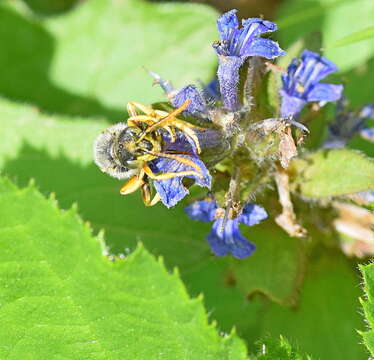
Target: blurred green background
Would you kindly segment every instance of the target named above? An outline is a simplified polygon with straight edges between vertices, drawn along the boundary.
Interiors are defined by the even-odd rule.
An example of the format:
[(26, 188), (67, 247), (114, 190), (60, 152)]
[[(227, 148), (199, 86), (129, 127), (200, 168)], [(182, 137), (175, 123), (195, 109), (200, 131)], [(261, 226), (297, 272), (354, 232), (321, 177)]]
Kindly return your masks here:
[[(217, 62), (210, 44), (219, 37), (214, 26), (218, 12), (237, 7), (242, 17), (261, 16), (277, 22), (279, 30), (274, 36), (285, 50), (296, 41), (304, 41), (305, 46), (320, 49), (342, 69), (335, 79), (346, 84), (346, 94), (355, 107), (374, 100), (374, 41), (369, 40), (339, 48), (334, 48), (334, 42), (353, 32), (373, 25), (374, 5), (373, 0), (281, 0), (231, 0), (186, 2), (127, 0), (3, 0), (0, 4), (0, 109), (1, 119), (0, 170), (20, 185), (26, 185), (32, 177), (45, 195), (54, 192), (62, 208), (68, 208), (76, 202), (83, 218), (91, 223), (95, 230), (105, 229), (107, 243), (113, 253), (125, 253), (132, 250), (140, 240), (154, 255), (163, 255), (169, 269), (177, 266), (191, 295), (203, 294), (206, 308), (212, 320), (216, 319), (220, 330), (228, 333), (233, 326), (246, 342), (250, 352), (255, 341), (266, 335), (284, 335), (293, 343), (316, 359), (366, 359), (368, 355), (356, 330), (364, 330), (365, 326), (358, 299), (362, 294), (356, 259), (348, 259), (337, 246), (336, 234), (312, 231), (312, 237), (305, 242), (289, 237), (270, 220), (248, 230), (248, 238), (258, 244), (255, 255), (245, 260), (213, 257), (204, 239), (211, 225), (192, 222), (183, 214), (184, 203), (169, 211), (160, 205), (144, 209), (138, 193), (124, 198), (117, 193), (121, 183), (102, 174), (92, 162), (92, 142), (96, 135), (109, 124), (126, 119), (125, 104), (131, 100), (147, 103), (164, 100), (163, 94), (153, 83), (143, 67), (158, 72), (179, 87), (198, 80), (207, 81), (214, 76)], [(351, 145), (370, 154), (373, 150), (364, 142), (355, 139)]]

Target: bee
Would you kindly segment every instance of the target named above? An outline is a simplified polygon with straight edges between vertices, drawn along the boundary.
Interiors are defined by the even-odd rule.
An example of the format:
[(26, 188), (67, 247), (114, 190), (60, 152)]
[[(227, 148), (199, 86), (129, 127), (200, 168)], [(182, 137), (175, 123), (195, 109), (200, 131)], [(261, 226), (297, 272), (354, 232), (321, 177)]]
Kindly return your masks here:
[[(186, 100), (182, 106), (169, 113), (165, 111), (157, 110), (139, 103), (133, 102), (128, 103), (127, 109), (130, 116), (126, 123), (118, 123), (103, 131), (96, 139), (94, 143), (94, 160), (98, 167), (105, 173), (117, 179), (130, 179), (120, 188), (120, 193), (124, 195), (130, 194), (140, 188), (144, 204), (149, 207), (155, 205), (160, 199), (158, 193), (152, 198), (150, 180), (164, 180), (176, 177), (195, 176), (202, 177), (202, 169), (192, 161), (175, 153), (165, 150), (165, 133), (167, 133), (171, 142), (176, 142), (177, 132), (181, 132), (191, 140), (199, 154), (201, 149), (196, 130), (205, 130), (176, 117), (189, 106), (190, 101)], [(167, 158), (175, 160), (194, 169), (178, 172), (154, 173), (148, 163), (159, 158)], [(143, 113), (138, 114), (139, 110)]]

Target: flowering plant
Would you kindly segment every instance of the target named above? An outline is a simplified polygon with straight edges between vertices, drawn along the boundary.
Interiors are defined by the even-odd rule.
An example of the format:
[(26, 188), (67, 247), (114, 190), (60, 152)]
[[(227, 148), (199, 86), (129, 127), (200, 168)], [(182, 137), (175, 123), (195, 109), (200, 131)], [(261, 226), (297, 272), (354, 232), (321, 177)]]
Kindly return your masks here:
[[(374, 267), (368, 259), (374, 253), (373, 222), (374, 179), (373, 150), (373, 45), (370, 19), (373, 8), (372, 1), (339, 2), (326, 6), (288, 0), (279, 1), (280, 15), (254, 10), (245, 17), (243, 8), (219, 15), (206, 5), (167, 1), (45, 0), (3, 0), (0, 4), (0, 112), (1, 116), (0, 169), (0, 359), (203, 359), (282, 360), (315, 358), (332, 360), (368, 358), (365, 347), (374, 355), (373, 340)], [(359, 304), (361, 274), (365, 294)], [(252, 7), (257, 2), (238, 2)], [(66, 11), (51, 16), (61, 7)]]
[[(212, 44), (218, 58), (217, 78), (201, 89), (191, 84), (177, 90), (167, 81), (154, 72), (150, 72), (156, 83), (161, 86), (175, 110), (169, 113), (154, 109), (142, 108), (152, 126), (142, 126), (142, 134), (155, 132), (158, 137), (160, 151), (149, 164), (149, 170), (144, 173), (150, 177), (156, 193), (155, 199), (160, 200), (168, 207), (174, 206), (188, 194), (186, 178), (192, 178), (196, 184), (210, 190), (207, 199), (198, 201), (186, 208), (187, 215), (194, 220), (205, 221), (214, 221), (212, 230), (206, 238), (214, 254), (220, 256), (231, 254), (238, 259), (252, 255), (256, 246), (246, 240), (240, 232), (239, 222), (251, 227), (269, 216), (264, 207), (250, 203), (268, 185), (275, 183), (282, 211), (274, 220), (291, 236), (303, 238), (307, 236), (307, 231), (296, 215), (291, 197), (292, 187), (290, 180), (290, 162), (298, 153), (298, 149), (309, 133), (302, 110), (311, 102), (320, 112), (327, 103), (338, 103), (336, 121), (329, 126), (329, 136), (321, 147), (325, 149), (342, 145), (357, 132), (370, 140), (371, 129), (363, 124), (366, 119), (373, 117), (373, 106), (367, 105), (356, 115), (352, 112), (345, 114), (343, 108), (343, 85), (320, 82), (328, 75), (339, 70), (336, 65), (318, 53), (305, 49), (299, 58), (293, 58), (287, 69), (276, 68), (270, 61), (287, 54), (275, 41), (260, 36), (278, 30), (275, 23), (258, 18), (244, 19), (241, 28), (234, 9), (218, 17), (217, 24), (220, 40)], [(275, 72), (277, 77), (281, 77), (282, 85), (278, 91), (280, 98), (279, 107), (267, 118), (263, 118), (269, 104), (259, 102), (259, 94), (269, 72)], [(104, 152), (112, 156), (115, 141), (105, 142)], [(144, 119), (135, 117), (129, 119), (128, 126)], [(217, 183), (217, 177), (226, 178), (226, 184)], [(138, 148), (140, 154), (152, 152)], [(134, 142), (139, 146), (144, 135)], [(96, 163), (103, 169), (100, 159)], [(175, 126), (176, 136), (170, 127)], [(130, 109), (130, 114), (137, 114)], [(195, 126), (191, 122), (200, 124)], [(298, 171), (297, 167), (291, 171)]]

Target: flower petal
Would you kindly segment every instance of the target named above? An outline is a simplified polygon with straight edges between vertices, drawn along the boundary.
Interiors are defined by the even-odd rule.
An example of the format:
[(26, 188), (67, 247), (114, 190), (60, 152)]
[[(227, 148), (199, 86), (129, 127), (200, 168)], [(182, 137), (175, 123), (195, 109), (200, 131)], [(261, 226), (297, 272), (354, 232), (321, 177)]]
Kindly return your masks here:
[(295, 74), (300, 64), (300, 60), (298, 58), (294, 58), (291, 62), (287, 69), (287, 73), (283, 73), (281, 76), (283, 87), (283, 88), (287, 93), (291, 93), (293, 91), (294, 81)]
[[(169, 208), (174, 206), (189, 193), (183, 184), (183, 180), (184, 176), (178, 176), (170, 179), (162, 180), (154, 180), (153, 184), (160, 197), (163, 204)], [(167, 158), (158, 158), (149, 163), (150, 168), (155, 174), (166, 173), (176, 173), (184, 171), (192, 170), (196, 171), (196, 169), (188, 165), (186, 165), (176, 160)], [(195, 156), (181, 155), (177, 156), (192, 160), (201, 170), (202, 177), (193, 175), (185, 176), (195, 180), (195, 183), (200, 186), (210, 188), (211, 186), (211, 177), (207, 168), (206, 168), (204, 163)]]
[(212, 228), (211, 232), (208, 234), (207, 239), (212, 250), (217, 256), (224, 256), (230, 253), (235, 257), (241, 259), (250, 256), (256, 248), (254, 244), (249, 242), (240, 232), (238, 219), (231, 220), (227, 220), (223, 230), (222, 227), (223, 219), (221, 218), (215, 221)]
[[(303, 52), (301, 56), (301, 60), (304, 65), (303, 72), (304, 74), (301, 80), (305, 79), (306, 80), (310, 79), (313, 84), (317, 83), (328, 75), (334, 72), (338, 71), (338, 67), (331, 61), (317, 53), (306, 49)], [(301, 81), (301, 82), (306, 86), (305, 81)]]
[(268, 217), (268, 215), (264, 208), (255, 204), (247, 204), (244, 208), (241, 215), (238, 218), (239, 222), (240, 222), (248, 226), (252, 226), (259, 223), (260, 222)]
[(206, 103), (202, 95), (197, 88), (193, 85), (187, 85), (180, 90), (171, 98), (171, 102), (174, 107), (177, 108), (183, 105), (186, 100), (190, 100), (189, 104), (185, 111), (195, 116), (204, 117), (207, 111)]
[(274, 23), (270, 21), (265, 20), (261, 18), (250, 18), (246, 19), (242, 19), (242, 26), (250, 31), (256, 36), (266, 33), (273, 32), (277, 30), (277, 25)]
[(374, 104), (366, 104), (368, 105), (364, 105), (361, 109), (359, 115), (360, 118), (369, 119), (374, 118)]
[(222, 15), (218, 18), (217, 23), (218, 31), (222, 42), (223, 41), (229, 41), (232, 36), (232, 35), (239, 27), (239, 23), (236, 15), (237, 11), (238, 10), (234, 9), (232, 10), (227, 12)]
[(258, 38), (260, 34), (269, 32), (277, 30), (276, 24), (259, 18), (251, 18), (242, 21), (243, 28), (240, 29), (240, 33), (231, 43), (229, 47), (230, 53), (232, 55), (243, 56), (247, 56), (248, 48), (251, 47), (253, 41)]
[(219, 65), (218, 69), (217, 74), (219, 81), (220, 87), (220, 91), (223, 104), (226, 109), (232, 111), (237, 111), (240, 105), (238, 97), (239, 70), (245, 59), (239, 57), (233, 56), (227, 56), (219, 55)]
[(193, 155), (197, 155), (198, 151), (195, 142), (191, 138), (181, 131), (176, 131), (175, 136), (175, 141), (172, 141), (170, 134), (166, 130), (162, 132), (162, 137), (164, 141), (163, 151), (169, 153), (187, 153)]
[(185, 211), (190, 218), (194, 220), (197, 220), (203, 222), (209, 222), (214, 220), (215, 218), (215, 213), (217, 208), (217, 204), (216, 201), (208, 201), (204, 200), (202, 201), (197, 201), (193, 203), (185, 208)]
[(217, 78), (214, 78), (214, 79), (204, 86), (203, 90), (204, 92), (204, 98), (207, 100), (205, 101), (220, 100), (221, 98), (221, 96), (219, 86), (219, 82)]
[(365, 139), (371, 142), (374, 142), (374, 129), (373, 127), (371, 128), (365, 128), (360, 131), (360, 135)]
[(333, 101), (337, 101), (340, 97), (341, 99), (343, 89), (343, 85), (329, 84), (323, 83), (319, 83), (314, 86), (308, 94), (307, 97), (307, 102), (322, 101), (330, 102)]
[(279, 93), (280, 93), (282, 97), (281, 108), (281, 116), (283, 117), (287, 117), (292, 116), (300, 112), (305, 105), (306, 101), (298, 97), (294, 96), (290, 96), (286, 91), (280, 89)]
[(287, 53), (279, 47), (278, 43), (269, 39), (261, 38), (256, 38), (251, 42), (249, 46), (244, 49), (241, 56), (257, 56), (269, 59), (273, 59), (279, 56), (283, 56)]
[[(282, 75), (283, 88), (283, 92), (288, 94), (289, 97), (298, 98), (306, 102), (315, 101), (335, 101), (341, 97), (342, 89), (342, 85), (324, 84), (319, 84), (319, 81), (331, 73), (337, 71), (336, 65), (319, 54), (308, 50), (304, 50), (301, 56), (301, 60), (295, 59), (293, 60), (288, 68), (287, 73)], [(288, 104), (291, 102), (285, 98), (284, 110), (285, 114), (290, 112), (289, 108), (293, 106)], [(294, 104), (295, 109), (298, 107)], [(298, 113), (294, 110), (294, 114)]]

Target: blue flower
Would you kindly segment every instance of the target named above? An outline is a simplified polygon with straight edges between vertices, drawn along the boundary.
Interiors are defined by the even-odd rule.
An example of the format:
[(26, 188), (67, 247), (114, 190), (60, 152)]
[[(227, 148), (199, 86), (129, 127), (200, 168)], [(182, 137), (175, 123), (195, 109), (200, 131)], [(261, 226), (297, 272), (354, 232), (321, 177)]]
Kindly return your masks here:
[(308, 50), (304, 50), (301, 56), (301, 60), (294, 58), (288, 68), (287, 73), (282, 75), (283, 89), (279, 91), (282, 97), (281, 112), (281, 117), (288, 117), (298, 114), (307, 102), (329, 102), (338, 100), (342, 96), (343, 85), (320, 83), (320, 81), (328, 75), (338, 70), (335, 64), (318, 54)]
[(240, 68), (248, 57), (255, 56), (271, 59), (286, 54), (275, 41), (260, 37), (261, 34), (272, 32), (278, 29), (276, 24), (259, 18), (251, 18), (242, 21), (242, 28), (239, 28), (239, 23), (236, 14), (237, 10), (234, 9), (222, 15), (217, 21), (218, 30), (221, 40), (212, 44), (219, 58), (219, 67), (217, 73), (220, 85), (220, 90), (224, 107), (229, 110), (236, 111), (239, 109), (238, 91), (239, 73)]
[(188, 189), (184, 186), (183, 181), (184, 177), (193, 179), (197, 185), (210, 189), (212, 180), (208, 170), (204, 163), (198, 157), (195, 143), (188, 137), (183, 135), (181, 132), (176, 132), (176, 140), (172, 142), (168, 133), (163, 134), (164, 143), (163, 152), (167, 154), (175, 155), (179, 158), (182, 158), (187, 160), (195, 166), (192, 166), (181, 162), (176, 159), (165, 157), (160, 157), (149, 162), (149, 166), (155, 174), (166, 173), (178, 173), (184, 171), (193, 171), (201, 176), (193, 175), (179, 176), (164, 180), (153, 180), (153, 184), (164, 205), (169, 208), (174, 206), (189, 193)]
[(186, 213), (191, 219), (206, 222), (214, 221), (211, 232), (208, 234), (207, 239), (210, 246), (215, 255), (220, 256), (224, 256), (230, 253), (235, 257), (240, 259), (250, 256), (255, 249), (255, 245), (247, 240), (240, 232), (239, 223), (249, 226), (255, 225), (267, 217), (266, 211), (260, 206), (253, 204), (249, 204), (245, 206), (241, 214), (237, 218), (231, 219), (227, 219), (224, 224), (224, 220), (223, 217), (217, 217), (217, 215), (221, 209), (219, 209), (215, 201), (198, 201), (192, 204), (185, 209)]
[(374, 141), (374, 129), (366, 126), (365, 121), (374, 117), (374, 104), (367, 104), (357, 111), (346, 111), (347, 103), (346, 98), (341, 98), (337, 105), (336, 118), (329, 126), (328, 131), (328, 137), (323, 146), (323, 148), (344, 148), (348, 141), (352, 139), (357, 134), (361, 135), (364, 138), (369, 141)]
[(181, 89), (170, 96), (170, 101), (175, 108), (181, 107), (186, 100), (190, 100), (189, 104), (185, 111), (190, 114), (197, 117), (202, 118), (207, 118), (208, 116), (207, 100), (204, 97), (204, 93), (199, 91), (195, 85), (187, 85)]
[(171, 83), (168, 81), (163, 79), (161, 76), (154, 72), (149, 71), (149, 73), (154, 79), (154, 84), (158, 84), (162, 89), (165, 93), (173, 106), (173, 107), (177, 108), (183, 105), (186, 100), (189, 100), (190, 102), (186, 109), (185, 109), (183, 113), (187, 113), (194, 116), (204, 119), (208, 119), (208, 108), (207, 104), (210, 97), (207, 92), (201, 91), (194, 85), (188, 85), (179, 90), (175, 90)]

